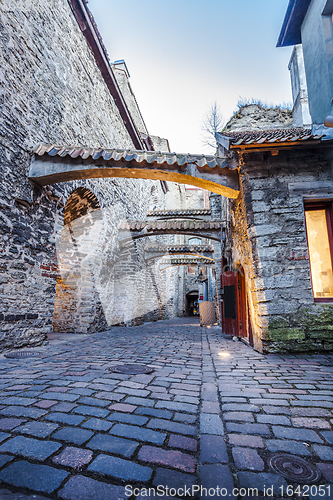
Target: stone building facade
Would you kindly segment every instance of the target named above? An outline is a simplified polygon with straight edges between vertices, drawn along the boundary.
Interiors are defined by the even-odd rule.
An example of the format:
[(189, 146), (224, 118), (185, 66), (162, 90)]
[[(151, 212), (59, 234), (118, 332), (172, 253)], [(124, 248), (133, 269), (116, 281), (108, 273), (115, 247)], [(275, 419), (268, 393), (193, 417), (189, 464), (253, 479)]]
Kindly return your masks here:
[[(332, 278), (330, 270), (321, 269), (321, 275), (327, 274), (326, 282), (320, 295), (313, 289), (314, 269), (318, 265), (318, 256), (309, 255), (309, 230), (306, 226), (306, 212), (331, 203), (333, 192), (333, 182), (331, 161), (327, 154), (330, 144), (307, 128), (272, 127), (268, 120), (265, 131), (250, 126), (238, 128), (238, 122), (244, 122), (252, 114), (251, 122), (260, 121), (260, 106), (252, 105), (238, 111), (238, 115), (228, 123), (228, 131), (220, 132), (229, 143), (229, 153), (237, 159), (240, 171), (240, 194), (237, 200), (230, 202), (228, 234), (223, 253), (228, 269), (243, 271), (245, 284), (245, 298), (241, 306), (245, 308), (246, 328), (246, 337), (258, 351), (271, 352), (325, 351), (333, 349), (333, 330)], [(267, 117), (267, 109), (261, 114)], [(321, 245), (326, 245), (323, 239)]]
[[(147, 271), (143, 257), (144, 242), (139, 242), (127, 249), (128, 259), (115, 257), (118, 241), (116, 230), (119, 220), (145, 220), (153, 198), (160, 208), (165, 208), (165, 193), (159, 181), (128, 179), (104, 179), (80, 180), (42, 187), (29, 182), (27, 175), (33, 152), (39, 143), (61, 143), (82, 146), (143, 149), (147, 147), (140, 134), (148, 134), (138, 108), (129, 112), (115, 83), (112, 90), (106, 72), (108, 58), (97, 31), (87, 10), (86, 26), (80, 21), (77, 2), (64, 0), (37, 1), (23, 0), (19, 2), (3, 2), (0, 7), (2, 31), (1, 54), (0, 183), (0, 229), (1, 233), (0, 276), (1, 311), (0, 316), (1, 348), (39, 344), (53, 327), (65, 331), (91, 331), (102, 328), (107, 324), (142, 321), (145, 315), (161, 316), (158, 296), (165, 293), (167, 280), (172, 291), (176, 279), (171, 272), (158, 283), (153, 283), (154, 270)], [(127, 271), (127, 284), (132, 284), (127, 305), (121, 297), (117, 303), (106, 303), (102, 292), (115, 285), (106, 281), (113, 258), (121, 262), (113, 270), (115, 275), (124, 272), (124, 262), (133, 267)], [(95, 57), (94, 44), (100, 43), (100, 61)], [(96, 40), (89, 41), (86, 31), (95, 36)], [(123, 282), (114, 280), (121, 288)], [(169, 298), (163, 298), (164, 305)]]
[(294, 45), (289, 67), (291, 77), (293, 100), (292, 113), (275, 109), (264, 109), (259, 106), (246, 106), (235, 115), (218, 138), (219, 148), (238, 159), (240, 178), (240, 196), (230, 204), (231, 213), (228, 240), (224, 250), (224, 258), (233, 268), (242, 270), (245, 293), (242, 306), (245, 310), (247, 337), (257, 349), (267, 352), (286, 351), (318, 351), (333, 350), (333, 180), (332, 161), (333, 155), (332, 76), (333, 4), (331, 0), (289, 0), (277, 47)]
[[(197, 296), (215, 302), (218, 322), (222, 318), (224, 333), (232, 324), (232, 332), (262, 352), (328, 350), (333, 348), (333, 265), (326, 269), (314, 254), (311, 247), (319, 228), (312, 225), (318, 210), (326, 214), (327, 221), (333, 221), (332, 146), (328, 135), (306, 127), (295, 127), (296, 111), (263, 108), (258, 105), (244, 106), (217, 136), (218, 144), (217, 156), (208, 158), (170, 154), (167, 140), (149, 135), (129, 82), (129, 72), (123, 60), (111, 63), (87, 5), (79, 0), (22, 0), (19, 5), (6, 1), (0, 7), (2, 25), (0, 79), (1, 112), (0, 129), (0, 223), (1, 239), (0, 270), (0, 294), (2, 305), (0, 316), (1, 349), (41, 343), (52, 329), (65, 332), (93, 332), (114, 325), (134, 325), (191, 313), (191, 301)], [(50, 169), (60, 165), (68, 166), (66, 181), (54, 181), (53, 185), (36, 184), (38, 176), (28, 180), (31, 165), (38, 163)], [(113, 177), (103, 178), (102, 170), (110, 162)], [(332, 253), (333, 229), (328, 225), (329, 242), (327, 251)], [(32, 163), (33, 153), (39, 143), (43, 151)], [(314, 279), (320, 274), (320, 290), (315, 290)], [(193, 186), (173, 183), (169, 179), (179, 182), (193, 181)], [(210, 186), (214, 194), (199, 188)]]
[(103, 329), (115, 324), (134, 325), (184, 314), (185, 266), (161, 266), (161, 259), (147, 258), (147, 241), (154, 245), (184, 244), (189, 240), (185, 235), (159, 234), (140, 239), (131, 238), (135, 232), (128, 229), (132, 221), (146, 221), (149, 210), (172, 208), (199, 208), (210, 205), (208, 195), (200, 190), (187, 195), (184, 185), (150, 180), (112, 178), (80, 179), (42, 186), (28, 180), (29, 167), (37, 144), (63, 144), (76, 147), (170, 151), (168, 141), (160, 137), (149, 135), (129, 81), (129, 73), (124, 60), (111, 63), (86, 2), (75, 0), (23, 0), (15, 3), (7, 0), (0, 5), (2, 33), (1, 41), (0, 90), (1, 105), (0, 126), (0, 229), (1, 243), (0, 266), (0, 294), (1, 300), (0, 323), (0, 349), (40, 344), (50, 331), (87, 333)]

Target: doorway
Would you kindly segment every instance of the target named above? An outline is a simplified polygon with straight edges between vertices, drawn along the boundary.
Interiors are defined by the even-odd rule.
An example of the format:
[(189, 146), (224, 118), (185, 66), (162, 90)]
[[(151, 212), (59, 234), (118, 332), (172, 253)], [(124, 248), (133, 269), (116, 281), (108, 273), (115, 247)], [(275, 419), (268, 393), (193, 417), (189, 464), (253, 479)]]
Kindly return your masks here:
[(199, 314), (198, 299), (199, 298), (198, 291), (191, 291), (193, 292), (189, 292), (186, 296), (186, 316), (198, 316)]
[(252, 345), (252, 332), (250, 319), (248, 311), (245, 276), (244, 270), (242, 266), (240, 266), (234, 271), (226, 271), (222, 273), (221, 278), (222, 300), (222, 325), (223, 333), (242, 338), (247, 338), (249, 343)]

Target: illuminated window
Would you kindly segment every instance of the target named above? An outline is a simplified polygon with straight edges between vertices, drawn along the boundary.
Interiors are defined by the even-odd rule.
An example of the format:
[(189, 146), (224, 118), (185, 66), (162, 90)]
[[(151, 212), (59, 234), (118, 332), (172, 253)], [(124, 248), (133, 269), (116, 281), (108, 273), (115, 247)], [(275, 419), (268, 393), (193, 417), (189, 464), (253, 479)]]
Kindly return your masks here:
[(195, 266), (188, 266), (188, 274), (195, 274)]
[(305, 215), (308, 243), (311, 274), (313, 292), (315, 301), (329, 302), (333, 301), (333, 202), (327, 203), (316, 203), (305, 205)]

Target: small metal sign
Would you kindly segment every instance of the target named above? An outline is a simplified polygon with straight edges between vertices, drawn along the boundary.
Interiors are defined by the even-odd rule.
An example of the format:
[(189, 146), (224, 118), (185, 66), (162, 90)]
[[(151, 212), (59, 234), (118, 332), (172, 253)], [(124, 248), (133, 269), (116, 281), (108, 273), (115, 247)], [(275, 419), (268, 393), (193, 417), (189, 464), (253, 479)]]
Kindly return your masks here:
[(110, 367), (109, 370), (115, 373), (126, 374), (130, 375), (143, 374), (148, 374), (153, 373), (154, 369), (142, 365), (130, 364), (127, 364), (123, 365), (118, 365), (114, 367)]
[(33, 357), (37, 357), (41, 355), (41, 352), (33, 351), (12, 351), (7, 353), (6, 353), (3, 355), (7, 358), (16, 359), (21, 359)]

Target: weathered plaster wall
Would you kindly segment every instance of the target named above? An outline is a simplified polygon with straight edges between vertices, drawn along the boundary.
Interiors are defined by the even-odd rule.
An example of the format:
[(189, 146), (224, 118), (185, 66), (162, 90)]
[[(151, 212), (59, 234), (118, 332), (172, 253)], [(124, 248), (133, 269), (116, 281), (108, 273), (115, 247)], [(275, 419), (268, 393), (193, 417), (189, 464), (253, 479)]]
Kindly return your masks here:
[[(130, 231), (119, 231), (120, 224), (127, 220), (145, 220), (152, 192), (159, 203), (159, 208), (165, 208), (162, 189), (159, 183), (154, 184), (153, 189), (148, 189), (153, 182), (148, 182), (149, 186), (137, 180), (128, 180), (128, 186), (109, 185), (101, 180), (90, 182), (89, 187), (96, 197), (100, 208), (81, 215), (57, 233), (57, 250), (61, 280), (58, 280), (55, 312), (53, 324), (55, 329), (62, 331), (74, 331), (79, 332), (92, 331), (116, 324), (134, 325), (175, 315), (175, 311), (169, 308), (170, 302), (178, 300), (173, 295), (175, 276), (161, 271), (156, 260), (146, 261), (145, 248), (149, 242), (146, 238), (132, 240)], [(153, 240), (174, 237), (155, 236)], [(121, 240), (129, 240), (124, 246)], [(65, 211), (65, 221), (68, 206), (68, 202)], [(134, 199), (129, 200), (129, 192)]]
[(233, 203), (233, 260), (242, 264), (245, 270), (255, 347), (266, 352), (289, 351), (327, 350), (333, 348), (332, 326), (333, 322), (333, 306), (328, 304), (315, 304), (312, 292), (304, 218), (304, 197), (321, 198), (333, 193), (332, 177), (330, 163), (324, 160), (320, 152), (309, 150), (280, 152), (278, 156), (272, 156), (268, 153), (256, 153), (244, 155), (241, 171), (242, 191), (240, 198)]
[(293, 126), (297, 127), (310, 126), (312, 122), (309, 107), (307, 85), (306, 78), (302, 45), (300, 44), (294, 47), (289, 63), (288, 68), (290, 72), (291, 83), (293, 102), (293, 108), (292, 112), (293, 118)]
[[(331, 14), (333, 6), (333, 2), (325, 0), (317, 0), (311, 2), (303, 23), (301, 31), (305, 68), (308, 90), (310, 113), (314, 124), (323, 124), (325, 117), (333, 111), (332, 97), (333, 85), (332, 51), (333, 47), (333, 29), (331, 19)], [(323, 10), (326, 15), (323, 16)]]

